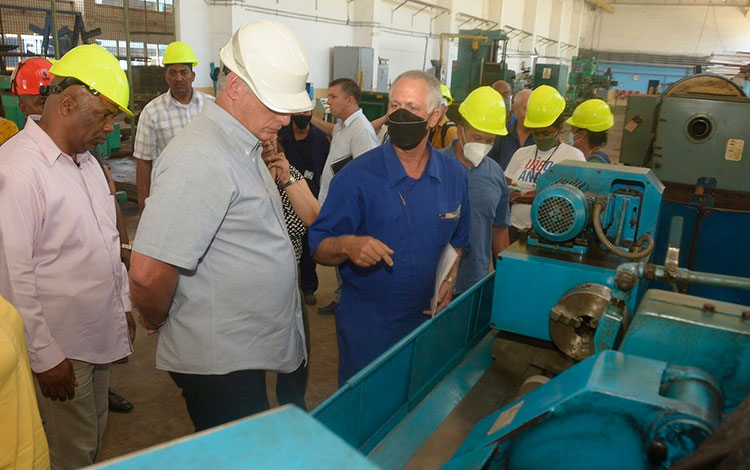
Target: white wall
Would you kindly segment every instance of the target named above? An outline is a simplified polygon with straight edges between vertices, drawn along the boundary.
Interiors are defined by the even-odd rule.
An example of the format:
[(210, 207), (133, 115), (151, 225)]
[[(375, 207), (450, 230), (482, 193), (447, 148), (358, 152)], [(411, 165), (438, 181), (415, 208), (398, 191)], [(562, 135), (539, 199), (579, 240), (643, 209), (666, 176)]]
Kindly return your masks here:
[(592, 45), (597, 50), (679, 54), (690, 55), (709, 55), (714, 52), (735, 51), (750, 51), (750, 20), (745, 15), (746, 8), (725, 6), (638, 6), (615, 4), (615, 14), (598, 14)]
[(235, 7), (233, 21), (235, 29), (248, 22), (261, 19), (278, 21), (291, 29), (295, 34), (302, 44), (308, 57), (310, 65), (310, 74), (308, 80), (314, 83), (315, 88), (326, 88), (330, 80), (331, 64), (331, 47), (341, 45), (350, 45), (353, 41), (353, 29), (349, 26), (284, 17), (266, 14)]
[[(506, 24), (532, 32), (539, 36), (549, 36), (551, 28), (562, 42), (578, 43), (578, 16), (572, 13), (572, 9), (583, 4), (584, 0), (565, 0), (562, 7), (554, 6), (554, 12), (563, 11), (563, 18), (553, 18), (553, 4), (563, 0), (431, 0), (432, 2), (449, 9), (450, 13), (437, 15), (437, 11), (426, 9), (420, 12), (421, 6), (407, 3), (394, 11), (403, 1), (396, 0), (238, 0), (231, 6), (210, 5), (204, 0), (176, 0), (178, 15), (177, 37), (193, 46), (199, 60), (196, 87), (212, 86), (209, 76), (209, 62), (219, 62), (218, 50), (231, 38), (231, 33), (244, 23), (260, 19), (271, 19), (281, 22), (293, 30), (305, 48), (311, 63), (310, 81), (318, 88), (325, 88), (331, 79), (331, 48), (335, 46), (365, 46), (374, 48), (374, 72), (379, 56), (389, 59), (389, 78), (392, 82), (398, 74), (411, 69), (430, 69), (430, 59), (438, 59), (440, 47), (439, 34), (443, 32), (456, 33), (464, 20), (455, 17), (460, 12), (498, 22), (499, 29)], [(529, 55), (534, 49), (534, 38), (521, 42), (518, 38), (509, 44), (509, 66), (517, 70), (523, 60), (530, 65)], [(457, 52), (455, 41), (445, 41), (446, 51), (444, 57), (449, 67)], [(461, 29), (487, 28), (481, 23), (472, 21), (462, 25)], [(557, 55), (559, 47), (550, 45), (544, 52)], [(573, 50), (564, 53), (568, 58), (577, 51)], [(569, 41), (564, 37), (566, 33), (572, 37)]]

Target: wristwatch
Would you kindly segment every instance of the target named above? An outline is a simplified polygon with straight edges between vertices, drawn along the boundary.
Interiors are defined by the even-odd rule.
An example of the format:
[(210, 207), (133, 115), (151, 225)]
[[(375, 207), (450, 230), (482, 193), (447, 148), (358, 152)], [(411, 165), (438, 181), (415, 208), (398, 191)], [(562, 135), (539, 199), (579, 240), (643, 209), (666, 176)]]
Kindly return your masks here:
[(128, 244), (122, 243), (121, 245), (121, 249), (131, 250), (132, 252), (132, 244)]
[(288, 182), (287, 182), (281, 186), (282, 191), (283, 190), (299, 181), (299, 180), (294, 177), (294, 175), (290, 175)]

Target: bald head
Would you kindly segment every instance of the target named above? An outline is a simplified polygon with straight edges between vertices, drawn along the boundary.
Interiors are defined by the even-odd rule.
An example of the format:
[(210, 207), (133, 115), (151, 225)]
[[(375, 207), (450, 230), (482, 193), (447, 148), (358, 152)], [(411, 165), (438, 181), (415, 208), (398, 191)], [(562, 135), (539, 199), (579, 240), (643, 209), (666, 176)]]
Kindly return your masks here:
[(510, 99), (512, 93), (512, 89), (509, 83), (503, 80), (497, 80), (490, 86), (503, 96), (506, 100)]
[(522, 126), (526, 115), (528, 98), (531, 94), (532, 90), (528, 89), (523, 89), (514, 94), (511, 110), (518, 120), (518, 124)]

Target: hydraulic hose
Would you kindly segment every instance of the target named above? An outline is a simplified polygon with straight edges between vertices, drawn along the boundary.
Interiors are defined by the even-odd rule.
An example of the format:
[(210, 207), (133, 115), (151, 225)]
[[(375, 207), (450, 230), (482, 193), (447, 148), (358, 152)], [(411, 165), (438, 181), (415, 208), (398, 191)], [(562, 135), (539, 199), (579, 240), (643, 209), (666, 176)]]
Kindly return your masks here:
[(650, 235), (645, 235), (637, 239), (636, 246), (641, 246), (645, 241), (647, 244), (646, 248), (641, 251), (632, 253), (621, 249), (612, 243), (605, 235), (601, 225), (600, 215), (606, 204), (601, 201), (597, 201), (594, 206), (593, 213), (593, 224), (595, 232), (599, 240), (608, 250), (616, 255), (629, 260), (638, 260), (647, 257), (653, 250), (655, 246), (654, 240)]

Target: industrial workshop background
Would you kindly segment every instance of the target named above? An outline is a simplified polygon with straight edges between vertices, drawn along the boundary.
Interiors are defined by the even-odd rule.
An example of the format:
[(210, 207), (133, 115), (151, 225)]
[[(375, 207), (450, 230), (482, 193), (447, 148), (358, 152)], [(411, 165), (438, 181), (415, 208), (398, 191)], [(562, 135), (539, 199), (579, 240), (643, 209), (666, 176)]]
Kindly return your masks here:
[[(149, 100), (167, 90), (160, 65), (166, 46), (175, 39), (174, 0), (0, 0), (0, 91), (3, 95), (4, 112), (9, 114), (14, 106), (8, 106), (10, 75), (18, 63), (25, 57), (41, 56), (53, 59), (61, 57), (76, 45), (97, 43), (117, 57), (127, 72), (131, 90), (131, 107), (137, 114)], [(121, 115), (118, 119), (122, 136), (122, 151), (132, 150), (131, 130), (135, 124)]]

